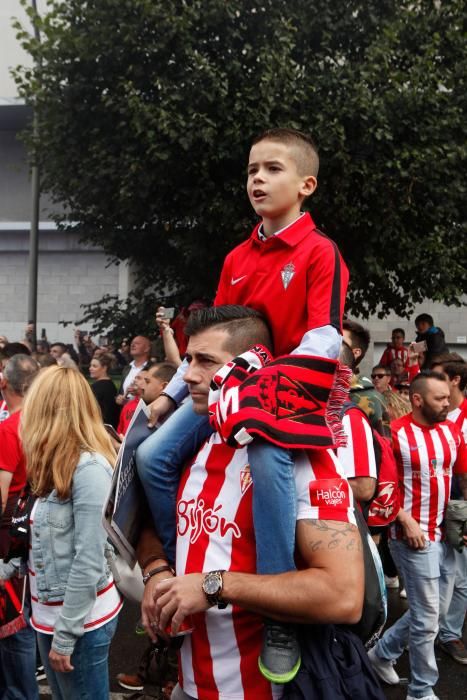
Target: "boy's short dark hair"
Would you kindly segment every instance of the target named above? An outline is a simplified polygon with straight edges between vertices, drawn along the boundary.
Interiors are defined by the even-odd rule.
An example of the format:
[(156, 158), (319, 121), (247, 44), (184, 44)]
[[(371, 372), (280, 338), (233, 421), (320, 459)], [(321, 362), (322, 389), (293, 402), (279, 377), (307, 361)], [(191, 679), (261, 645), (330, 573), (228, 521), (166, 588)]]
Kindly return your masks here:
[(434, 320), (432, 316), (426, 313), (422, 313), (416, 317), (414, 322), (415, 326), (417, 326), (419, 322), (420, 323), (424, 322), (429, 324), (431, 328), (434, 324)]
[(293, 149), (293, 157), (296, 163), (298, 171), (300, 175), (312, 175), (317, 178), (319, 167), (319, 158), (318, 149), (313, 139), (303, 132), (289, 128), (272, 128), (265, 131), (253, 139), (252, 146), (262, 141), (267, 140), (282, 143)]
[(230, 339), (225, 343), (224, 348), (235, 356), (247, 350), (254, 345), (261, 344), (272, 351), (272, 343), (270, 331), (267, 322), (261, 313), (249, 307), (238, 305), (224, 305), (213, 307), (209, 307), (195, 311), (190, 316), (185, 327), (185, 333), (189, 336), (194, 336), (210, 328), (217, 328), (226, 332)]
[(398, 334), (402, 335), (405, 340), (405, 333), (404, 329), (400, 328), (394, 328), (392, 331), (392, 335), (397, 334)]
[(350, 335), (352, 349), (357, 348), (361, 349), (361, 356), (356, 360), (355, 364), (358, 365), (364, 359), (370, 343), (370, 332), (360, 324), (355, 321), (345, 319), (343, 322), (343, 330), (347, 330)]

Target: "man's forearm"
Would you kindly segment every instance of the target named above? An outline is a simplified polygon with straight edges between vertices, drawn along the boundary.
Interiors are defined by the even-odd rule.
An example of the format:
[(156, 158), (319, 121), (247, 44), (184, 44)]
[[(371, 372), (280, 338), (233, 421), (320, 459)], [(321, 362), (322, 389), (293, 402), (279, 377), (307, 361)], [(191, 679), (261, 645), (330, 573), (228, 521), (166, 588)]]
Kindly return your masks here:
[(298, 522), (296, 536), (297, 547), (307, 569), (269, 576), (262, 576), (229, 572), (225, 574), (225, 590), (223, 594), (227, 601), (266, 616), (281, 620), (311, 623), (352, 623), (360, 619), (363, 600), (364, 580), (362, 545), (358, 528), (347, 522), (302, 519)]
[(226, 572), (224, 576), (223, 600), (266, 617), (288, 622), (315, 624), (333, 623), (348, 624), (357, 622), (361, 616), (361, 597), (359, 590), (358, 571), (351, 578), (355, 588), (349, 588), (345, 593), (329, 573), (320, 569), (297, 571), (274, 575), (261, 575)]

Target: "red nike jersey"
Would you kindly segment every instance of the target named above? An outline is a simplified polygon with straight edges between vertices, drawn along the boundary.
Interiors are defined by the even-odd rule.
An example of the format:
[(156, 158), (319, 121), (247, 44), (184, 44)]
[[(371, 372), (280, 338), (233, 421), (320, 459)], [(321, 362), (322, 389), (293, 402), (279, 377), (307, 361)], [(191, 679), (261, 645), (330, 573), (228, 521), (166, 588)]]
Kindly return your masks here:
[(347, 478), (366, 477), (378, 478), (375, 453), (371, 426), (359, 408), (349, 408), (344, 415), (343, 420), (343, 426), (347, 439), (347, 446), (337, 448), (337, 455)]
[[(443, 537), (442, 525), (450, 493), (452, 474), (467, 473), (467, 448), (463, 437), (458, 427), (448, 420), (429, 427), (420, 425), (413, 420), (411, 413), (391, 423), (394, 452), (398, 468), (401, 507), (419, 523), (424, 534), (432, 541), (441, 541)], [(391, 527), (391, 537), (399, 539), (403, 538), (401, 528), (396, 524)]]
[(258, 238), (259, 223), (254, 229), (249, 239), (238, 246), (226, 256), (214, 305), (235, 304), (250, 306), (263, 314), (267, 319), (272, 330), (275, 356), (288, 354), (298, 346), (307, 331), (330, 324), (341, 332), (342, 318), (349, 275), (336, 244), (317, 229), (310, 215), (307, 212), (278, 235), (269, 237), (265, 242)]
[[(201, 449), (180, 483), (177, 507), (177, 544), (176, 561), (177, 575), (221, 569), (251, 573), (256, 573), (256, 554), (252, 507), (252, 482), (246, 449), (233, 449), (224, 444), (219, 435), (215, 433)], [(214, 607), (201, 614), (193, 615), (194, 631), (185, 637), (180, 654), (180, 683), (186, 693), (201, 700), (217, 700), (223, 698), (234, 700), (270, 700), (281, 696), (281, 689), (268, 683), (258, 670), (258, 658), (261, 648), (263, 623), (262, 618), (237, 606), (229, 605), (224, 611)], [(295, 480), (297, 495), (298, 518), (331, 519), (355, 523), (352, 493), (333, 452), (325, 450), (311, 452), (297, 451), (295, 471)]]

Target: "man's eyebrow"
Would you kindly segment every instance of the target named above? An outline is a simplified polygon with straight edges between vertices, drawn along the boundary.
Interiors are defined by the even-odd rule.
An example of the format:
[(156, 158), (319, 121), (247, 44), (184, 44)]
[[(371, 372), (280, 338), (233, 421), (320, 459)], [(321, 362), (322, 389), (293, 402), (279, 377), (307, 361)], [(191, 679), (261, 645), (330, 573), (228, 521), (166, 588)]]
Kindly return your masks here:
[(216, 362), (218, 361), (216, 357), (208, 353), (198, 352), (195, 351), (194, 353), (185, 353), (184, 357), (182, 358), (188, 360), (195, 358), (199, 361), (200, 360), (207, 360), (211, 361)]

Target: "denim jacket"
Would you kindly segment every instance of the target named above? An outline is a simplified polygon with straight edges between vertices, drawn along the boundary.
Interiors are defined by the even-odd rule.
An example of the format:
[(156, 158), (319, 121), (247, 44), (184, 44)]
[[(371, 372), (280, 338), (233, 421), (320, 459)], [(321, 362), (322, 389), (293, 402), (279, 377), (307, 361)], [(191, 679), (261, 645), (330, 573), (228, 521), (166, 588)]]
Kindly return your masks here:
[(110, 575), (109, 562), (112, 550), (101, 522), (103, 505), (111, 485), (112, 469), (104, 457), (95, 453), (83, 452), (73, 475), (70, 498), (61, 501), (54, 490), (47, 497), (39, 498), (35, 510), (32, 543), (32, 549), (36, 574), (38, 597), (41, 602), (63, 602), (54, 633), (52, 648), (59, 653), (67, 655), (72, 654), (77, 639), (84, 634), (84, 621), (94, 605), (98, 591), (106, 586)]

